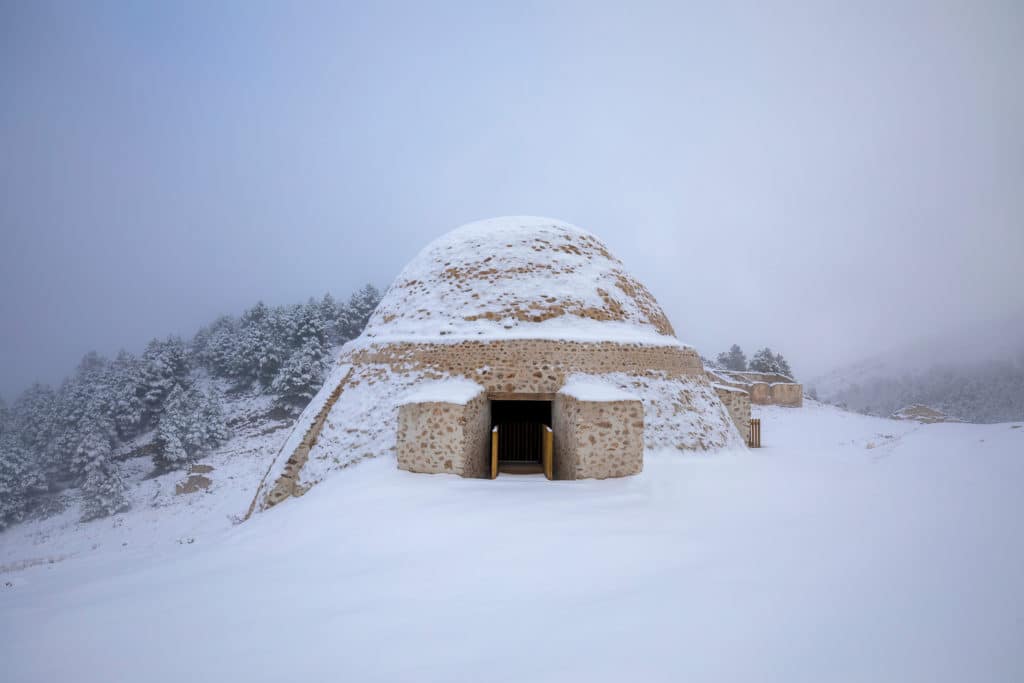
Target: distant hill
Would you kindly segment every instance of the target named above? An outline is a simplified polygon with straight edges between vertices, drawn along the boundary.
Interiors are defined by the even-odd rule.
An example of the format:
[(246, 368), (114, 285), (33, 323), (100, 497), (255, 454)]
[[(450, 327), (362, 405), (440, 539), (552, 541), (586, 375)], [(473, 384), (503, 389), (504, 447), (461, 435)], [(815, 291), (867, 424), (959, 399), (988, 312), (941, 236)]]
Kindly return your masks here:
[(805, 382), (805, 387), (823, 400), (862, 413), (886, 416), (914, 404), (925, 405), (961, 420), (982, 423), (1010, 421), (1024, 419), (1024, 313), (985, 325), (961, 327), (909, 346), (862, 360)]

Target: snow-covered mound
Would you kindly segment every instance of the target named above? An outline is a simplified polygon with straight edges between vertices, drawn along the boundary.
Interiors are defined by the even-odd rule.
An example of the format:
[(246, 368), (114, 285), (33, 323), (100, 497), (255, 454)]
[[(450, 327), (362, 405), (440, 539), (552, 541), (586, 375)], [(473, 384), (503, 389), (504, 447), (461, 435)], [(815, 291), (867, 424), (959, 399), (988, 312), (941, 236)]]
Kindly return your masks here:
[(677, 345), (672, 326), (650, 292), (636, 280), (594, 235), (573, 225), (549, 218), (529, 217), (503, 217), (475, 222), (456, 229), (431, 242), (407, 265), (384, 296), (362, 337), (362, 343), (483, 340), (491, 337), (591, 341), (614, 339), (623, 342)]
[[(553, 396), (563, 389), (569, 375), (585, 376), (604, 387), (599, 393), (635, 398), (643, 402), (645, 447), (711, 451), (743, 446), (743, 438), (706, 376), (697, 351), (679, 342), (666, 316), (651, 294), (594, 235), (567, 223), (548, 218), (504, 217), (464, 225), (434, 240), (409, 262), (383, 296), (361, 336), (343, 347), (338, 363), (352, 370), (321, 393), (333, 396), (316, 431), (305, 436), (305, 445), (294, 452), (284, 451), (267, 473), (265, 508), (307, 491), (336, 470), (346, 469), (361, 460), (396, 455), (400, 405), (445, 397), (463, 405), (478, 394)], [(464, 417), (462, 424), (487, 422)]]

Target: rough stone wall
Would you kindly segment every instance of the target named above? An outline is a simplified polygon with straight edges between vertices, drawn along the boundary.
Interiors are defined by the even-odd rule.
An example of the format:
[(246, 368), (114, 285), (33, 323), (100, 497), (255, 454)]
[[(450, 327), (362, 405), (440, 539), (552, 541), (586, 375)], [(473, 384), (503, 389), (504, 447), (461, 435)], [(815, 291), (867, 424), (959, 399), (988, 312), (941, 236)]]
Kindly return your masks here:
[(470, 477), (484, 476), (483, 469), (484, 438), (482, 434), (489, 436), (489, 403), (481, 393), (465, 405), (440, 402), (411, 403), (400, 406), (396, 446), (399, 469), (422, 473), (447, 473)]
[(572, 479), (620, 477), (642, 472), (644, 440), (643, 406), (639, 400), (604, 402), (583, 401), (559, 393), (553, 405), (553, 427), (555, 442), (554, 465), (555, 479)]
[(373, 345), (346, 351), (343, 360), (357, 365), (382, 364), (398, 369), (431, 370), (448, 374), (465, 376), (484, 385), (490, 392), (555, 393), (563, 386), (567, 373), (599, 374), (621, 372), (639, 375), (657, 372), (669, 377), (703, 376), (703, 368), (698, 354), (690, 347), (651, 346), (632, 344), (571, 342), (550, 340), (504, 340), (490, 342), (463, 342), (448, 344), (402, 344)]
[(764, 382), (755, 382), (750, 384), (749, 391), (751, 403), (759, 405), (767, 405), (771, 404), (770, 385)]
[(553, 478), (559, 480), (576, 478), (576, 462), (577, 447), (575, 426), (578, 422), (579, 408), (579, 402), (574, 397), (562, 394), (558, 394), (552, 403), (553, 459)]
[(750, 396), (745, 390), (721, 385), (714, 385), (715, 390), (719, 398), (728, 411), (729, 415), (745, 442), (749, 440), (751, 412), (751, 403)]
[(775, 405), (794, 407), (801, 407), (803, 399), (803, 390), (801, 384), (791, 383), (777, 383), (769, 385), (770, 395), (770, 402)]
[(802, 407), (803, 391), (802, 385), (785, 376), (771, 373), (714, 371), (709, 369), (704, 372), (713, 383), (743, 389), (749, 393), (751, 403), (759, 405), (777, 405), (791, 407)]
[(489, 478), (491, 465), (490, 451), (491, 441), (491, 404), (482, 393), (466, 405), (463, 417), (465, 438), (462, 476), (466, 477)]

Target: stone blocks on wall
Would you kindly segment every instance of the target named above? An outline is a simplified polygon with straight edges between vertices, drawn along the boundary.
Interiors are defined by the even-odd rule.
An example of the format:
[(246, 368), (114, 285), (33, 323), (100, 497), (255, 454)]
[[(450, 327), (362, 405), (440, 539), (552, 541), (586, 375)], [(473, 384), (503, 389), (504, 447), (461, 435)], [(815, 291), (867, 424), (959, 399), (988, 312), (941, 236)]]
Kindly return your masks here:
[(489, 469), (490, 404), (482, 392), (466, 404), (435, 402), (410, 403), (400, 406), (396, 448), (399, 469), (422, 473), (446, 473), (469, 477), (488, 477)]
[(745, 442), (749, 441), (751, 410), (751, 401), (750, 394), (745, 390), (715, 383), (714, 388), (719, 398), (725, 406), (734, 424)]
[(555, 479), (574, 479), (619, 477), (640, 473), (643, 467), (644, 425), (643, 404), (638, 400), (604, 401), (582, 401), (564, 394), (558, 394), (555, 399), (552, 413), (555, 449), (554, 464)]

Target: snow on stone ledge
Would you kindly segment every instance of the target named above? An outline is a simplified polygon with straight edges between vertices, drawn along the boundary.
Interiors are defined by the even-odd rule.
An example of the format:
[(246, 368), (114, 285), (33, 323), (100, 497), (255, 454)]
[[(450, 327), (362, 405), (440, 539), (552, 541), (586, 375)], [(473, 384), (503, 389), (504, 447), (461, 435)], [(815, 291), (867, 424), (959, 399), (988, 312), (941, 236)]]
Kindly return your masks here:
[(639, 397), (624, 390), (606, 381), (596, 377), (584, 375), (571, 375), (559, 392), (583, 401), (611, 402), (616, 401), (640, 401)]
[(398, 400), (396, 405), (433, 402), (464, 405), (484, 391), (484, 387), (474, 381), (461, 377), (454, 377), (441, 380), (426, 381), (417, 386)]

